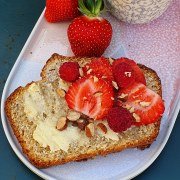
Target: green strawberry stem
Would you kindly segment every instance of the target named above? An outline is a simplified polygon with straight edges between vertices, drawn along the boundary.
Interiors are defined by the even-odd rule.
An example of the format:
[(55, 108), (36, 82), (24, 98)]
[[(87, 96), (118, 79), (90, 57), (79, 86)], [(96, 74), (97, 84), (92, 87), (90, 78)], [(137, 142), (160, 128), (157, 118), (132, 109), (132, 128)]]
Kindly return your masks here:
[(104, 4), (103, 0), (78, 0), (79, 8), (79, 10), (81, 13), (90, 17), (98, 17), (103, 10), (104, 8)]

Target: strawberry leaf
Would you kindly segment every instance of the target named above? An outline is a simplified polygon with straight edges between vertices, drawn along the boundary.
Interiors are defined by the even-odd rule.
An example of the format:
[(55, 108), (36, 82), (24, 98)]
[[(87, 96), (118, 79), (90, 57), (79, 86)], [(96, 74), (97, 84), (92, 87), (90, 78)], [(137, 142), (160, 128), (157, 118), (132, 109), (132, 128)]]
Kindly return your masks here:
[(100, 12), (104, 9), (104, 5), (103, 0), (78, 0), (79, 8), (78, 8), (80, 12), (90, 17), (95, 17), (99, 16)]
[(96, 15), (100, 15), (99, 14), (101, 10), (102, 8), (103, 10), (102, 6), (104, 6), (103, 3), (103, 1), (101, 0), (97, 0), (95, 3), (95, 8), (94, 12)]
[(85, 3), (86, 3), (86, 7), (92, 12), (94, 12), (95, 2), (92, 0), (86, 0)]
[(89, 16), (91, 13), (87, 8), (85, 5), (83, 0), (79, 0), (78, 2), (79, 8), (78, 8), (80, 12)]

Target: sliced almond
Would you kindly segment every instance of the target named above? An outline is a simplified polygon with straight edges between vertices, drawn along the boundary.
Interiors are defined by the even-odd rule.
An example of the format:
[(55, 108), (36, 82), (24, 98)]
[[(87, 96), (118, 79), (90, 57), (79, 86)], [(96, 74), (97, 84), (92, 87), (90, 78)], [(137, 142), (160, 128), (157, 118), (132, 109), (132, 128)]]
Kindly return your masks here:
[(118, 95), (118, 99), (119, 99), (124, 102), (127, 100), (128, 96), (128, 94), (126, 94), (122, 93), (119, 97)]
[(102, 79), (106, 79), (108, 77), (106, 76), (102, 76)]
[(119, 88), (116, 82), (114, 81), (112, 81), (112, 84), (114, 88), (118, 90)]
[(97, 125), (97, 129), (101, 132), (105, 134), (107, 133), (107, 127), (102, 123), (98, 123)]
[(89, 123), (87, 119), (79, 119), (78, 121), (77, 119), (77, 124), (79, 128), (79, 129), (84, 130), (85, 130), (85, 128)]
[(84, 74), (82, 68), (79, 68), (79, 73), (82, 78)]
[(95, 76), (93, 78), (94, 82), (98, 82), (99, 79)]
[(58, 121), (56, 127), (57, 129), (61, 131), (67, 128), (67, 121), (66, 117), (61, 117)]
[(140, 96), (138, 95), (133, 95), (132, 97), (135, 99)]
[(134, 109), (135, 111), (134, 107), (131, 107), (129, 110), (130, 113), (134, 113)]
[(97, 92), (93, 95), (96, 97), (98, 97), (102, 96), (103, 93), (101, 92)]
[(137, 104), (142, 101), (140, 100), (135, 100), (134, 102)]
[(68, 110), (67, 119), (71, 121), (76, 121), (80, 118), (81, 114), (75, 111), (70, 110), (69, 112)]
[(59, 81), (59, 85), (58, 85), (60, 89), (62, 89), (67, 92), (69, 88), (70, 84), (60, 78)]
[(111, 65), (113, 64), (114, 60), (111, 58), (109, 58), (109, 61)]
[(142, 101), (144, 102), (139, 102), (139, 104), (143, 107), (148, 107), (151, 103), (152, 102), (148, 102)]
[(87, 74), (90, 74), (92, 71), (92, 69), (89, 69), (87, 72)]
[(84, 96), (83, 99), (83, 101), (87, 100), (87, 97)]
[(92, 123), (88, 124), (85, 128), (85, 130), (86, 136), (90, 138), (94, 136), (94, 125), (95, 124)]
[(133, 116), (136, 122), (140, 122), (140, 117), (135, 113), (133, 113)]
[(57, 89), (57, 92), (60, 97), (65, 97), (65, 91), (61, 89)]
[(131, 106), (127, 104), (126, 103), (125, 108), (128, 110), (132, 109), (131, 108)]
[(122, 93), (119, 97), (118, 95), (118, 98), (122, 99), (128, 96), (128, 94), (126, 94)]
[(126, 77), (131, 77), (131, 72), (126, 72), (124, 73)]

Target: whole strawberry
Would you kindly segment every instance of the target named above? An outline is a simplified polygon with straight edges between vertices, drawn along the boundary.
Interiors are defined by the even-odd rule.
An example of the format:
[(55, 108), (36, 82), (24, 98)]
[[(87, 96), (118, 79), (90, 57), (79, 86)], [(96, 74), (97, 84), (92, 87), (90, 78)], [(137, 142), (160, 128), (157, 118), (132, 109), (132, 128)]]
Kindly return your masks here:
[(50, 22), (58, 22), (63, 21), (70, 20), (78, 16), (80, 13), (78, 9), (78, 0), (46, 0), (46, 7), (45, 16), (47, 21)]
[(69, 26), (68, 31), (68, 36), (71, 47), (73, 52), (76, 56), (97, 57), (101, 56), (109, 45), (111, 41), (112, 35), (112, 27), (110, 23), (105, 19), (101, 17), (99, 17), (100, 12), (103, 10), (104, 6), (103, 0), (79, 0), (79, 10), (85, 15), (75, 18)]

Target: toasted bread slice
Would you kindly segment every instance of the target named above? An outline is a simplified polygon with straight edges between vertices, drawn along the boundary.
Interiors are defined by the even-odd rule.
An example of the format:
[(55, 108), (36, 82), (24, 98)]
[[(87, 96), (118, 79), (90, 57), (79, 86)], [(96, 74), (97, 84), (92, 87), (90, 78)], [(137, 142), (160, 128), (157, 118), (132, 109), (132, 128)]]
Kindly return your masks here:
[[(7, 117), (16, 136), (22, 148), (22, 151), (26, 154), (29, 159), (31, 163), (40, 168), (45, 168), (50, 166), (62, 164), (73, 161), (77, 161), (85, 159), (92, 158), (98, 155), (104, 155), (115, 152), (118, 152), (128, 148), (139, 148), (143, 149), (149, 146), (156, 138), (159, 132), (160, 124), (160, 120), (153, 124), (146, 125), (139, 127), (134, 126), (130, 128), (126, 131), (118, 134), (118, 140), (114, 140), (106, 138), (97, 134), (86, 143), (81, 146), (78, 141), (71, 143), (67, 151), (60, 150), (52, 151), (49, 146), (44, 147), (37, 142), (33, 137), (33, 134), (36, 128), (37, 124), (27, 117), (26, 112), (25, 114), (24, 98), (26, 94), (33, 85), (39, 88), (40, 98), (44, 102), (48, 112), (54, 110), (54, 114), (60, 113), (63, 117), (68, 108), (64, 99), (59, 97), (58, 96), (56, 91), (58, 86), (58, 69), (62, 62), (69, 61), (78, 61), (80, 65), (84, 64), (90, 61), (90, 58), (84, 58), (66, 57), (54, 54), (47, 62), (43, 69), (41, 73), (42, 80), (37, 82), (33, 82), (29, 84), (24, 87), (20, 87), (15, 90), (8, 98), (5, 105), (5, 109)], [(148, 87), (157, 93), (161, 96), (162, 95), (161, 88), (161, 84), (160, 80), (155, 71), (143, 65), (139, 65), (143, 71), (145, 75)], [(58, 107), (59, 103), (63, 106), (63, 110)], [(43, 114), (37, 116), (43, 120)], [(41, 104), (41, 100), (38, 100), (38, 103)], [(54, 119), (58, 122), (58, 117)], [(84, 131), (81, 131), (83, 136)]]

